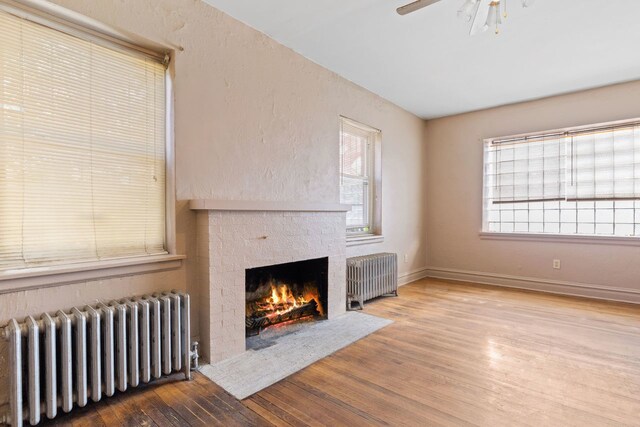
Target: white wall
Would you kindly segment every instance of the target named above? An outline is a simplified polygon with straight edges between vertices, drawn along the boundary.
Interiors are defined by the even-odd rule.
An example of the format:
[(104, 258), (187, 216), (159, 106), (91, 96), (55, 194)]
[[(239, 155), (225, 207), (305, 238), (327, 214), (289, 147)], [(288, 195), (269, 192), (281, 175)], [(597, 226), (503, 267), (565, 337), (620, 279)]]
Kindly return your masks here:
[[(200, 294), (196, 279), (195, 256), (195, 214), (189, 210), (187, 200), (197, 198), (244, 200), (337, 202), (339, 198), (339, 116), (343, 115), (381, 129), (383, 133), (384, 244), (358, 248), (358, 252), (388, 250), (409, 255), (409, 262), (400, 264), (400, 274), (426, 267), (424, 171), (423, 121), (409, 113), (308, 60), (199, 0), (54, 0), (58, 4), (128, 33), (175, 49), (175, 119), (178, 252), (188, 257), (184, 267), (176, 271), (84, 283), (37, 290), (0, 294), (0, 325), (12, 318), (88, 303), (104, 298), (115, 298), (147, 292), (152, 289), (187, 289), (196, 300)], [(0, 365), (0, 403), (7, 401), (2, 380), (6, 363)], [(193, 312), (194, 333), (198, 333), (198, 314)], [(5, 355), (0, 348), (0, 362)]]
[[(482, 240), (479, 235), (482, 223), (483, 138), (493, 137), (640, 117), (640, 81), (582, 92), (428, 121), (426, 134), (427, 144), (427, 199), (428, 264), (432, 275), (507, 284), (572, 293), (640, 301), (640, 246), (603, 245), (543, 242)], [(559, 271), (552, 268), (552, 259), (561, 259), (562, 267)], [(590, 288), (570, 286), (576, 284), (594, 285)], [(502, 275), (518, 276), (514, 278), (497, 277)]]

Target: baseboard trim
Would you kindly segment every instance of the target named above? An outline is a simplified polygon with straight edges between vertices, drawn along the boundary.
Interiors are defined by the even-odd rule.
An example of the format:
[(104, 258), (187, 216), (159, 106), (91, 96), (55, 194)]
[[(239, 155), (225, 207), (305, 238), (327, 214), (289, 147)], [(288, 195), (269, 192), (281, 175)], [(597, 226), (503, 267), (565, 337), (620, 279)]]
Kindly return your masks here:
[(469, 271), (456, 269), (432, 267), (426, 267), (425, 272), (425, 277), (456, 281), (477, 283), (551, 293), (629, 303), (640, 304), (640, 291), (621, 288), (607, 287), (599, 285), (559, 281), (529, 277), (507, 275), (492, 273)]
[(427, 277), (428, 269), (427, 267), (415, 270), (398, 275), (398, 286), (402, 286)]

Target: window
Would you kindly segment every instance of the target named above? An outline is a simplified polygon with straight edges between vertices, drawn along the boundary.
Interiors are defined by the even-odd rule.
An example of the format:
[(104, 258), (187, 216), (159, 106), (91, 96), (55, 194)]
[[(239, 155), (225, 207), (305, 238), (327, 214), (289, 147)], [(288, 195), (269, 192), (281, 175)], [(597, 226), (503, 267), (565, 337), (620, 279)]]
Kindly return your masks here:
[(352, 235), (363, 234), (379, 234), (379, 187), (376, 182), (380, 172), (379, 151), (376, 147), (380, 138), (380, 131), (345, 118), (341, 118), (340, 150), (341, 168), (340, 198), (342, 203), (352, 205), (351, 209), (347, 214), (347, 232)]
[(640, 237), (640, 122), (634, 120), (546, 133), (490, 140), (485, 142), (485, 196), (484, 231), (503, 233), (542, 233), (568, 235), (588, 235)]
[(0, 165), (0, 271), (38, 266), (139, 256), (165, 254), (165, 67), (161, 58), (128, 49), (89, 33), (83, 38), (76, 26), (69, 31), (58, 21), (50, 27), (21, 13), (13, 14), (0, 9)]

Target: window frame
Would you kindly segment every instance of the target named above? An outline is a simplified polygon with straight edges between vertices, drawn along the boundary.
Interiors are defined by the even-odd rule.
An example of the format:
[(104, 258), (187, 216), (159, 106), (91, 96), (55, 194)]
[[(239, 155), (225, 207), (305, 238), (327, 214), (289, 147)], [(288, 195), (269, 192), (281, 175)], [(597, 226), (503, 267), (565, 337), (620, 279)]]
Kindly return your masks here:
[[(371, 135), (367, 144), (366, 155), (366, 166), (367, 200), (364, 207), (366, 213), (367, 223), (357, 226), (347, 227), (346, 231), (348, 247), (349, 246), (383, 242), (382, 229), (382, 199), (381, 148), (382, 134), (381, 130), (344, 116), (340, 116), (340, 128), (339, 137), (340, 145), (342, 145), (343, 131), (343, 124), (347, 123), (348, 125), (358, 128)], [(365, 180), (359, 175), (351, 175), (343, 172), (343, 164), (342, 153), (340, 153), (340, 170), (339, 179), (346, 177)], [(369, 228), (369, 231), (363, 231), (362, 228)]]
[(489, 231), (489, 222), (488, 218), (489, 206), (487, 175), (486, 171), (489, 152), (487, 148), (493, 142), (497, 140), (522, 139), (527, 137), (556, 134), (568, 134), (575, 132), (611, 127), (612, 128), (640, 123), (640, 118), (633, 118), (578, 126), (574, 126), (543, 131), (523, 133), (505, 136), (480, 139), (483, 151), (482, 178), (481, 228), (478, 234), (481, 239), (492, 240), (549, 242), (566, 243), (582, 243), (611, 245), (640, 246), (640, 236), (627, 236), (602, 234), (554, 233), (524, 232), (507, 232)]
[(180, 268), (186, 256), (177, 254), (176, 239), (176, 226), (174, 104), (174, 50), (140, 39), (134, 39), (124, 35), (119, 31), (94, 20), (53, 4), (40, 4), (35, 8), (24, 5), (15, 6), (0, 1), (0, 10), (67, 34), (133, 54), (162, 60), (165, 65), (164, 81), (165, 93), (165, 227), (164, 245), (167, 255), (128, 256), (105, 260), (68, 262), (57, 264), (0, 271), (0, 293), (25, 289), (53, 286), (90, 280), (94, 280)]

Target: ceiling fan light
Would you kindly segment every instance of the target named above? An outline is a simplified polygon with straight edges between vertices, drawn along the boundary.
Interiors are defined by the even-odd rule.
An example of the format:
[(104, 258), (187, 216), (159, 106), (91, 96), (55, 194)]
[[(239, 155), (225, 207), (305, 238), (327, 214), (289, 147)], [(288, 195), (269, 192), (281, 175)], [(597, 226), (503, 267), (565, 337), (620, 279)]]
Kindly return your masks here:
[(465, 1), (458, 11), (458, 17), (467, 21), (469, 21), (473, 18), (474, 12), (474, 10), (479, 0), (465, 0)]
[(492, 1), (490, 4), (485, 24), (482, 31), (485, 31), (489, 28), (496, 27), (496, 34), (498, 31), (497, 26), (502, 23), (501, 20), (499, 6), (500, 5), (499, 1)]

